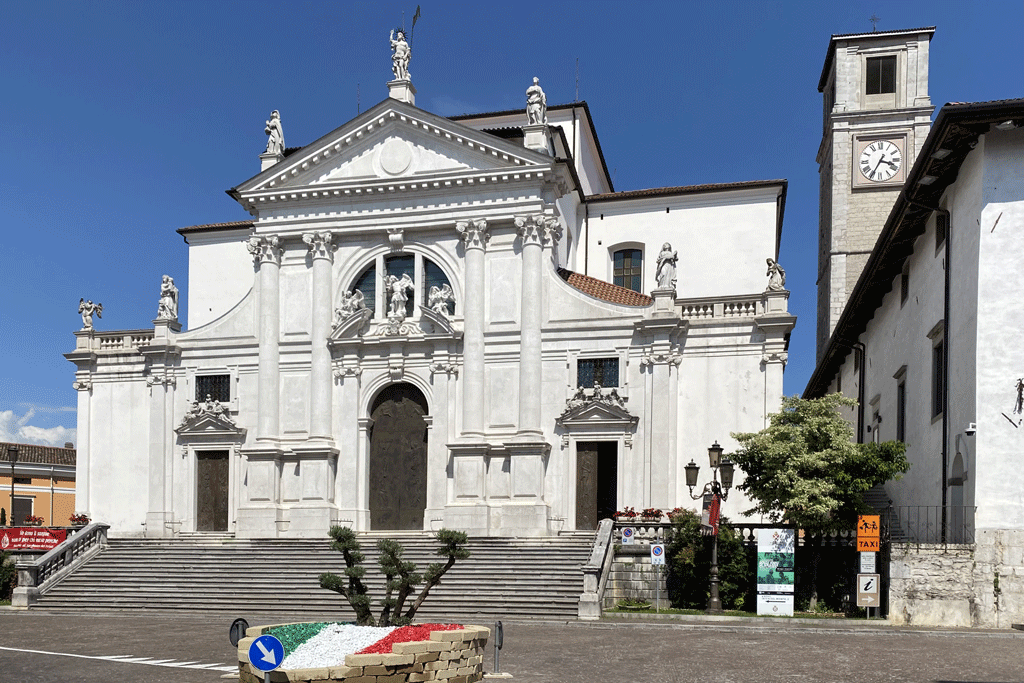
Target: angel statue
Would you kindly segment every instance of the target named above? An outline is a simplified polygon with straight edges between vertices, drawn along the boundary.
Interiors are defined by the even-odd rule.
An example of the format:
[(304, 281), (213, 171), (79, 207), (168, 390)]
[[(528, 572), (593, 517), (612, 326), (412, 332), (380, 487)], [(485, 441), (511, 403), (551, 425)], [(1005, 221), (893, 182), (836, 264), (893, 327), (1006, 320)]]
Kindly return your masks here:
[(177, 320), (178, 316), (178, 298), (179, 292), (174, 283), (173, 278), (167, 275), (163, 275), (162, 279), (158, 309), (157, 320)]
[(432, 286), (429, 291), (428, 300), (428, 307), (446, 319), (450, 314), (448, 302), (453, 300), (453, 291), (449, 284), (445, 284), (440, 287), (436, 286)]
[(102, 304), (95, 304), (90, 300), (86, 301), (82, 297), (78, 311), (82, 315), (83, 325), (82, 330), (93, 330), (93, 315), (95, 314), (97, 318), (102, 318)]
[(335, 309), (335, 324), (347, 318), (357, 311), (366, 308), (365, 303), (364, 296), (360, 289), (355, 289), (357, 290), (344, 292), (341, 296), (341, 306)]
[(384, 280), (385, 288), (390, 294), (389, 318), (398, 318), (404, 320), (406, 316), (406, 304), (408, 300), (408, 291), (414, 289), (414, 284), (408, 273), (404, 273), (400, 278), (393, 275), (386, 275)]

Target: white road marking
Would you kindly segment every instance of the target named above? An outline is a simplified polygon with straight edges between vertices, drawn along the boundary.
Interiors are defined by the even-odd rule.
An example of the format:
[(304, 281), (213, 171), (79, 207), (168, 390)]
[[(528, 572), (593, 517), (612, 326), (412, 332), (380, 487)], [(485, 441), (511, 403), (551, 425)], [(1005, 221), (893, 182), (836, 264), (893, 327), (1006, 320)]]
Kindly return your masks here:
[(142, 664), (175, 668), (185, 668), (229, 672), (237, 672), (237, 666), (229, 666), (218, 664), (201, 664), (197, 662), (179, 662), (164, 659), (160, 660), (143, 657), (135, 657), (131, 655), (92, 656), (76, 654), (7, 647), (0, 646), (0, 650), (57, 656), (61, 656), (88, 659), (127, 663)]

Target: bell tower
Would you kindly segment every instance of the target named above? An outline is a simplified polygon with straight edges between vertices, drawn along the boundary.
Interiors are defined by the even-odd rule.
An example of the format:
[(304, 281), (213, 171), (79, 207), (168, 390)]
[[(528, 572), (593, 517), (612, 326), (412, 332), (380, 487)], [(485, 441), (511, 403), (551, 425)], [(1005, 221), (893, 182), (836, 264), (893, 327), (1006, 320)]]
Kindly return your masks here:
[(820, 179), (817, 344), (817, 356), (819, 360), (906, 178), (929, 131), (933, 108), (928, 93), (928, 50), (934, 27), (832, 36), (817, 89), (823, 94), (823, 134), (817, 157)]

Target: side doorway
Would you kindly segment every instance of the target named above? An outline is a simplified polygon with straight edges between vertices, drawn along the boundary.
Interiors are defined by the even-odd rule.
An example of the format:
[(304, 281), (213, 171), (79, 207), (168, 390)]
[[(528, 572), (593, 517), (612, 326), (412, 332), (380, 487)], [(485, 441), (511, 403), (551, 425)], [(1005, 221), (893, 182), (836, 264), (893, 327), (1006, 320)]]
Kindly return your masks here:
[(229, 451), (224, 450), (196, 451), (196, 506), (196, 531), (220, 532), (228, 530), (229, 510)]
[(596, 529), (600, 520), (612, 517), (617, 508), (617, 473), (618, 443), (613, 441), (576, 442), (577, 481), (576, 488), (576, 529), (581, 530), (591, 530)]

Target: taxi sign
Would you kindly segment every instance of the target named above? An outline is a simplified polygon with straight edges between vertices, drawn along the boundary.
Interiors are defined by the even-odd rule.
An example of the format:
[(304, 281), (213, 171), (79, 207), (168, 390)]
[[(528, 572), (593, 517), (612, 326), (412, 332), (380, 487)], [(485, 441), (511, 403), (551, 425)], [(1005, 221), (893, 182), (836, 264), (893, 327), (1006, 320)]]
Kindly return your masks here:
[(280, 640), (273, 635), (261, 635), (253, 641), (249, 648), (248, 654), (249, 660), (253, 667), (264, 672), (275, 670), (281, 665), (284, 657), (284, 649)]
[(865, 538), (867, 539), (858, 538), (857, 543), (857, 550), (860, 552), (880, 552), (880, 542), (878, 538)]
[(857, 574), (857, 607), (878, 607), (879, 603), (879, 574)]

